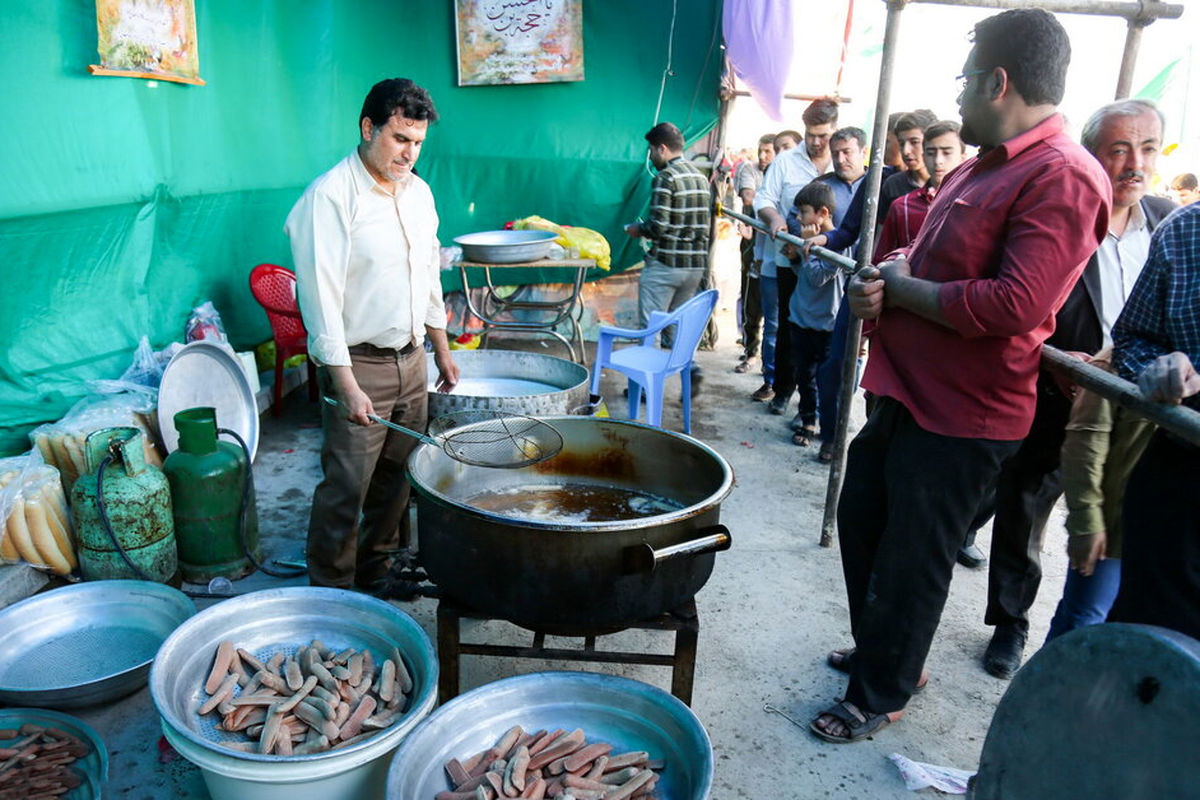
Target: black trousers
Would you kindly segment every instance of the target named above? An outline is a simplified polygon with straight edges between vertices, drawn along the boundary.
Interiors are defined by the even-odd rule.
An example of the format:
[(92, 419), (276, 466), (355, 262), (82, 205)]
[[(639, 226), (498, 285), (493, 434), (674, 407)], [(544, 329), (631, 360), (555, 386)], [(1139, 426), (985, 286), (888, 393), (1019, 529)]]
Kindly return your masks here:
[(864, 709), (879, 713), (902, 710), (915, 690), (946, 600), (957, 553), (967, 528), (1004, 462), (1016, 449), (1019, 443), (941, 436), (922, 429), (904, 406), (889, 397), (880, 397), (872, 415), (850, 445), (845, 481), (838, 508), (839, 539), (853, 634), (857, 650), (846, 699)]
[(792, 349), (789, 345), (790, 320), (789, 307), (791, 297), (796, 287), (797, 277), (791, 268), (777, 265), (778, 305), (778, 322), (775, 355), (773, 388), (775, 401), (788, 403), (796, 389), (796, 380)]
[(1120, 590), (1108, 620), (1156, 625), (1175, 630), (1200, 640), (1200, 448), (1183, 442), (1160, 430), (1154, 436), (1127, 483), (1122, 516), (1123, 536)]
[[(1049, 378), (1043, 374), (1039, 379), (1036, 411), (1030, 432), (1014, 455), (1002, 467), (995, 489), (995, 518), (993, 523), (988, 582), (988, 599), (985, 615), (986, 625), (1011, 625), (1025, 633), (1028, 629), (1028, 612), (1036, 598), (1042, 576), (1040, 554), (1045, 539), (1045, 527), (1052, 509), (1061, 493), (1060, 453), (1071, 408), (1071, 402), (1053, 387)], [(986, 522), (986, 505), (974, 524), (976, 528)]]
[(762, 318), (761, 297), (758, 275), (753, 275), (753, 260), (754, 238), (742, 241), (741, 254), (742, 258), (741, 281), (741, 303), (743, 351), (747, 359), (758, 355), (761, 341)]
[(806, 426), (815, 426), (817, 421), (818, 401), (817, 371), (829, 354), (832, 332), (800, 327), (793, 323), (789, 323), (793, 353), (793, 364), (796, 383), (799, 395), (799, 411), (802, 423)]

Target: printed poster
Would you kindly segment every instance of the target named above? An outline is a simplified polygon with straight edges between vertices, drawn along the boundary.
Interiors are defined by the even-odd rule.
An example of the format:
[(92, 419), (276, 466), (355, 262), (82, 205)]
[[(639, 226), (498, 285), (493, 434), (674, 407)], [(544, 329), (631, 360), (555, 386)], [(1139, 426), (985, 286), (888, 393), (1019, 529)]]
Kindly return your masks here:
[(194, 0), (96, 0), (98, 37), (98, 48), (101, 64), (88, 66), (91, 74), (136, 77), (203, 85), (204, 81), (199, 78), (198, 53), (194, 6)]
[(582, 0), (455, 0), (459, 86), (582, 81), (584, 77), (582, 20)]

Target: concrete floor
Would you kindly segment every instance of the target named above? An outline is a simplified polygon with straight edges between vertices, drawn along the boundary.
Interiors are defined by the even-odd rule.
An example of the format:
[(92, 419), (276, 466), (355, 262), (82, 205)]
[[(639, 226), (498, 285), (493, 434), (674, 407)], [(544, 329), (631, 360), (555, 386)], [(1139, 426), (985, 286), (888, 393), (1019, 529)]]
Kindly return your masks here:
[[(737, 351), (728, 298), (736, 298), (736, 287), (722, 292), (720, 345), (697, 356), (706, 373), (704, 387), (693, 408), (693, 434), (723, 454), (735, 468), (738, 485), (722, 506), (722, 519), (734, 533), (733, 549), (719, 555), (713, 577), (697, 597), (701, 627), (693, 708), (712, 738), (717, 764), (712, 800), (837, 797), (898, 798), (910, 796), (886, 755), (896, 752), (919, 761), (974, 770), (996, 704), (1008, 684), (984, 673), (979, 663), (991, 630), (982, 624), (987, 572), (956, 569), (954, 585), (929, 659), (930, 687), (914, 699), (905, 718), (865, 742), (846, 747), (823, 743), (782, 716), (764, 711), (768, 703), (803, 725), (844, 690), (845, 678), (824, 665), (825, 653), (850, 642), (838, 550), (817, 545), (828, 469), (814, 461), (815, 449), (800, 449), (790, 443), (785, 417), (771, 416), (748, 396), (760, 384), (759, 376), (733, 374)], [(311, 493), (318, 479), (319, 413), (303, 392), (293, 392), (280, 419), (265, 416), (255, 470), (265, 550), (273, 559), (301, 556)], [(146, 689), (111, 706), (72, 712), (97, 728), (109, 746), (112, 766), (106, 798), (200, 800), (209, 797), (197, 770), (185, 761), (160, 752), (158, 719)], [(1050, 522), (1042, 594), (1032, 613), (1031, 644), (1041, 642), (1061, 588), (1066, 565), (1061, 517)], [(584, 666), (467, 656), (462, 665), (463, 691), (503, 677), (544, 669)], [(531, 635), (507, 623), (465, 622), (463, 631), (475, 641), (526, 645)], [(629, 631), (600, 639), (602, 648), (670, 651), (670, 634)], [(667, 668), (589, 665), (589, 669), (639, 679), (670, 690)], [(396, 604), (436, 639), (434, 600)], [(665, 427), (681, 428), (677, 384), (669, 388)], [(256, 574), (234, 584), (239, 593), (286, 583)], [(609, 380), (603, 388), (615, 417), (625, 413), (619, 385)], [(855, 401), (855, 429), (861, 424), (861, 396)], [(550, 640), (548, 644), (578, 647), (579, 640)], [(979, 542), (986, 550), (990, 533), (984, 530)], [(720, 275), (729, 283), (729, 258)]]

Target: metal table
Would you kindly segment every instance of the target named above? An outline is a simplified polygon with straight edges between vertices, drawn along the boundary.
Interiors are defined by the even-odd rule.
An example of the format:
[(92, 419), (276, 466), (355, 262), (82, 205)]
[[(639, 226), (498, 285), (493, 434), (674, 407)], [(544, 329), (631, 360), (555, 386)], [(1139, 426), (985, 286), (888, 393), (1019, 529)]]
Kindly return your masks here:
[[(503, 264), (462, 261), (457, 262), (469, 313), (480, 319), (483, 324), (482, 345), (486, 348), (488, 334), (494, 330), (537, 333), (552, 336), (566, 347), (572, 361), (579, 362), (585, 356), (582, 331), (579, 319), (582, 313), (580, 295), (587, 270), (597, 266), (595, 259), (544, 259), (539, 261)], [(548, 301), (516, 300), (503, 297), (498, 293), (492, 277), (492, 269), (516, 269), (521, 268), (555, 268), (574, 269), (575, 273), (571, 291), (567, 297)], [(472, 297), (467, 269), (483, 269), (487, 291), (481, 308), (477, 308)], [(515, 310), (532, 311), (542, 315), (542, 319), (522, 321), (498, 320), (498, 315)], [(571, 338), (564, 337), (556, 328), (569, 319), (571, 326)], [(579, 342), (578, 358), (573, 342)]]

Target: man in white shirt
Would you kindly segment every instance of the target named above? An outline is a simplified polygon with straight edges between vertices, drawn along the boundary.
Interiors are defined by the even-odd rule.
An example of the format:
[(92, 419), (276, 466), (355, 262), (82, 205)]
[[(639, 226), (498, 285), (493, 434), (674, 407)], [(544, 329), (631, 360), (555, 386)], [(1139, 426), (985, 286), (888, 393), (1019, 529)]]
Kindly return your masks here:
[[(811, 103), (801, 115), (805, 126), (804, 145), (779, 153), (764, 177), (763, 184), (754, 199), (754, 209), (769, 228), (771, 236), (786, 229), (786, 217), (799, 190), (829, 170), (832, 162), (829, 146), (831, 136), (837, 128), (838, 106), (834, 100), (820, 99)], [(774, 350), (773, 393), (768, 408), (772, 414), (784, 414), (796, 389), (796, 380), (787, 340), (788, 306), (796, 281), (789, 258), (781, 252), (782, 242), (775, 240), (766, 247), (760, 280), (760, 292), (764, 308), (773, 303), (777, 309), (776, 335), (781, 338)], [(761, 390), (754, 395), (754, 399), (768, 399)]]
[(388, 79), (374, 85), (366, 97), (359, 120), (360, 140), (355, 151), (311, 184), (289, 214), (286, 224), (296, 270), (298, 301), (309, 336), (309, 355), (317, 364), (321, 392), (338, 400), (338, 407), (322, 406), (324, 437), (321, 460), (324, 478), (314, 492), (306, 550), (310, 581), (314, 585), (376, 590), (390, 569), (390, 557), (401, 545), (409, 493), (403, 465), (417, 440), (373, 423), (372, 415), (423, 431), (427, 420), (427, 378), (423, 340), (430, 339), (439, 373), (438, 389), (449, 391), (458, 381), (458, 370), (449, 353), (439, 273), (438, 220), (430, 187), (412, 171), (436, 112), (428, 92), (407, 79)]

